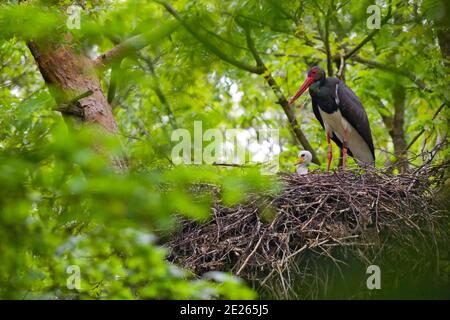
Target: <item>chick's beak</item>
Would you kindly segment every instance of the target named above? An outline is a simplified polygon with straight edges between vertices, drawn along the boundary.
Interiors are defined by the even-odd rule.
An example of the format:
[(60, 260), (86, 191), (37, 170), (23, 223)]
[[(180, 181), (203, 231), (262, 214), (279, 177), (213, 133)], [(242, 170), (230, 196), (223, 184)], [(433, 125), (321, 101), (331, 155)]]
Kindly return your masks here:
[(299, 157), (295, 164), (298, 165), (303, 163), (304, 162), (304, 158), (303, 157)]

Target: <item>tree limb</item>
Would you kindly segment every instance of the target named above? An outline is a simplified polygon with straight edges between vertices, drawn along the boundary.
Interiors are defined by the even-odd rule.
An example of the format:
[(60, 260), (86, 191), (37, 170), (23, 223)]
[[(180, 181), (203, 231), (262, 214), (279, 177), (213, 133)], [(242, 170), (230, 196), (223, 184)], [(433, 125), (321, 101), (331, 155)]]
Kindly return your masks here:
[(165, 7), (167, 11), (179, 21), (187, 31), (211, 52), (224, 61), (229, 63), (240, 69), (257, 74), (264, 74), (265, 79), (275, 94), (279, 98), (278, 102), (282, 107), (289, 121), (290, 126), (293, 133), (298, 142), (313, 155), (313, 162), (319, 165), (321, 164), (315, 152), (309, 143), (306, 137), (303, 133), (296, 119), (294, 114), (280, 88), (264, 64), (250, 36), (248, 28), (244, 28), (246, 35), (247, 45), (256, 63), (256, 66), (249, 65), (242, 62), (238, 61), (233, 58), (228, 56), (219, 49), (216, 46), (209, 42), (190, 26), (178, 13), (172, 6), (164, 2), (156, 1), (160, 4)]
[[(425, 131), (425, 129), (422, 129), (410, 142), (406, 148), (405, 150), (408, 151), (417, 140)], [(446, 104), (447, 103), (443, 103), (436, 111), (433, 116), (432, 119), (433, 121), (436, 117), (442, 110)]]
[(111, 71), (109, 85), (107, 93), (107, 101), (113, 108), (112, 103), (114, 99), (117, 87), (119, 68), (120, 68), (119, 64), (113, 64), (111, 68)]
[(291, 130), (293, 134), (298, 141), (306, 150), (310, 151), (313, 157), (312, 161), (320, 166), (320, 162), (317, 156), (315, 150), (310, 146), (309, 142), (301, 129), (299, 124), (293, 112), (288, 103), (288, 101), (282, 92), (280, 88), (260, 57), (252, 39), (248, 28), (244, 28), (246, 35), (247, 44), (258, 66), (262, 67), (264, 70), (264, 77), (267, 82), (274, 92), (278, 99), (277, 103), (281, 106), (287, 117), (290, 125)]
[(93, 90), (89, 90), (73, 98), (69, 101), (65, 103), (62, 103), (55, 108), (54, 110), (63, 113), (63, 114), (75, 116), (81, 119), (85, 118), (84, 117), (84, 111), (82, 107), (79, 103), (79, 99), (80, 100), (89, 96), (93, 94)]
[[(380, 26), (380, 29), (375, 29), (368, 35), (354, 48), (347, 53), (344, 57), (345, 60), (350, 58), (375, 36), (379, 31), (381, 28)], [(381, 22), (381, 26), (383, 25), (390, 19), (392, 11), (392, 7), (391, 0), (388, 5), (388, 12)]]
[(203, 44), (206, 49), (218, 57), (222, 60), (239, 68), (246, 71), (257, 74), (262, 74), (265, 70), (259, 66), (253, 66), (237, 60), (227, 55), (214, 45), (208, 41), (203, 37), (188, 24), (179, 14), (172, 6), (164, 2), (156, 1), (160, 4), (165, 7), (168, 12), (179, 21), (188, 32), (202, 44)]
[(337, 74), (336, 76), (340, 79), (345, 82), (345, 77), (344, 73), (345, 67), (345, 62), (343, 54), (341, 54), (340, 57), (339, 69)]
[(415, 74), (409, 71), (404, 70), (397, 68), (393, 66), (383, 64), (375, 61), (364, 59), (358, 56), (355, 56), (351, 59), (353, 60), (360, 63), (364, 64), (370, 67), (375, 68), (386, 71), (406, 77), (416, 84), (420, 89), (427, 91), (431, 91), (431, 90), (427, 88), (425, 84), (415, 76)]
[(324, 42), (326, 51), (327, 59), (327, 67), (328, 75), (329, 77), (333, 77), (332, 56), (330, 47), (329, 36), (329, 25), (331, 13), (334, 5), (334, 1), (331, 1), (325, 17), (325, 29)]
[(150, 32), (145, 33), (134, 36), (124, 41), (105, 53), (102, 54), (93, 60), (96, 67), (107, 67), (113, 63), (117, 62), (129, 55), (153, 43), (157, 42), (171, 34), (180, 24), (176, 21), (170, 21), (156, 29), (155, 29)]
[(147, 65), (152, 75), (154, 81), (152, 86), (151, 87), (166, 110), (167, 115), (171, 126), (174, 130), (178, 128), (177, 121), (176, 123), (176, 118), (173, 113), (172, 109), (168, 101), (166, 96), (163, 92), (161, 86), (160, 86), (158, 77), (155, 70), (153, 61), (148, 57), (142, 56), (144, 55), (139, 55), (141, 59), (143, 59)]

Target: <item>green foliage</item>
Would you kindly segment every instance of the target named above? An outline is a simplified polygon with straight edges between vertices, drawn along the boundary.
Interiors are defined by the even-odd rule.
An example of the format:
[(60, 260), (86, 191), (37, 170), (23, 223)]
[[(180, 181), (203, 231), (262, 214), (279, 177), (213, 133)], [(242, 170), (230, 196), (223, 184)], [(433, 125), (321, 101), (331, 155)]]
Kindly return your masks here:
[[(223, 184), (224, 193), (231, 193), (227, 181), (235, 179), (235, 171), (223, 172), (219, 169), (181, 168), (159, 170), (132, 168), (137, 171), (119, 175), (112, 169), (108, 159), (95, 149), (100, 144), (112, 154), (120, 150), (120, 144), (115, 137), (108, 136), (98, 130), (88, 128), (75, 132), (68, 130), (58, 115), (53, 113), (49, 132), (41, 136), (41, 118), (34, 127), (28, 126), (27, 130), (19, 130), (24, 123), (29, 124), (37, 110), (45, 107), (45, 99), (40, 98), (20, 105), (25, 112), (14, 113), (16, 119), (10, 119), (8, 127), (2, 127), (2, 134), (7, 136), (12, 132), (16, 134), (10, 139), (4, 139), (13, 146), (5, 146), (0, 156), (0, 186), (4, 191), (0, 203), (0, 258), (2, 262), (0, 282), (0, 296), (4, 298), (57, 298), (72, 297), (73, 293), (66, 289), (67, 267), (74, 264), (80, 267), (82, 278), (80, 298), (212, 298), (222, 297), (237, 298), (253, 298), (253, 293), (232, 277), (225, 277), (223, 283), (216, 283), (209, 280), (195, 279), (187, 272), (165, 262), (165, 251), (156, 245), (154, 235), (169, 231), (174, 227), (173, 214), (182, 214), (194, 219), (208, 218), (211, 196), (199, 200), (186, 187), (197, 182), (208, 182), (217, 185)], [(270, 182), (253, 175), (241, 178), (246, 184), (243, 192), (269, 187)]]

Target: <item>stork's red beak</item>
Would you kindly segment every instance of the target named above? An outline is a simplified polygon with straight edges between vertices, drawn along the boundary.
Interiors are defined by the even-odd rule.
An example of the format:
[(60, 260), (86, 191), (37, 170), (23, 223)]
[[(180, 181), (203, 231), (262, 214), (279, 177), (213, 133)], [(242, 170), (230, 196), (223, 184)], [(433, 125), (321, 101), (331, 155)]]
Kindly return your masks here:
[(290, 98), (289, 103), (289, 105), (293, 104), (309, 87), (314, 81), (315, 80), (311, 77), (307, 77), (297, 92), (294, 96)]

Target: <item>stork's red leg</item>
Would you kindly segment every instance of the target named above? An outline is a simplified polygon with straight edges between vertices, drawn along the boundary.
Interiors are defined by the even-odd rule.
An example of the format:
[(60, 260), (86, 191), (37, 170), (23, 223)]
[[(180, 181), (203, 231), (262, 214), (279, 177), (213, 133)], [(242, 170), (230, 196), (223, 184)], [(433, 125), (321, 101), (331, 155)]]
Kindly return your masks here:
[(348, 129), (344, 129), (343, 140), (342, 157), (342, 168), (345, 169), (346, 165), (347, 156), (348, 142)]
[(328, 172), (330, 171), (330, 167), (332, 158), (332, 147), (330, 137), (331, 136), (327, 133), (328, 150), (327, 158), (328, 160), (328, 164), (327, 168)]

